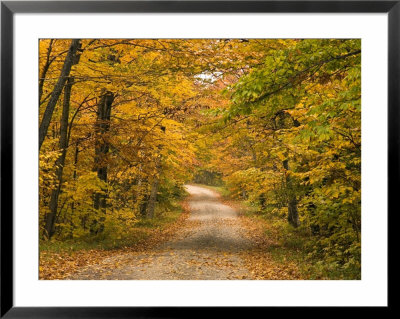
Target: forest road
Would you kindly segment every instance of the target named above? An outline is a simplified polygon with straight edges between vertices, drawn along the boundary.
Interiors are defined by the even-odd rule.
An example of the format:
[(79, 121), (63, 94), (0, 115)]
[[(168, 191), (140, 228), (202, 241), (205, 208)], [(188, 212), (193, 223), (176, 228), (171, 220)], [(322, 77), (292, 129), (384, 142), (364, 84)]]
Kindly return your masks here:
[(208, 188), (191, 185), (185, 185), (186, 189), (191, 195), (188, 201), (190, 214), (183, 227), (177, 232), (173, 238), (146, 252), (132, 252), (115, 256), (108, 258), (98, 265), (92, 265), (82, 269), (68, 279), (97, 279), (120, 280), (210, 280), (239, 279), (252, 279), (250, 273), (246, 268), (239, 254), (251, 248), (253, 244), (243, 235), (245, 230), (241, 227), (237, 212), (232, 208), (221, 202), (218, 194)]

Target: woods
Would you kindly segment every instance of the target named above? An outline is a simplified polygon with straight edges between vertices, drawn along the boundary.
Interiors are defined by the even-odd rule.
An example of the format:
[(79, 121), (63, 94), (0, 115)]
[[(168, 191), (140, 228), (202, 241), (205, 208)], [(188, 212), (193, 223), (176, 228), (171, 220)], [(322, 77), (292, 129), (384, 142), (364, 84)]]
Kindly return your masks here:
[(177, 215), (187, 194), (184, 185), (198, 183), (221, 191), (226, 198), (241, 204), (245, 217), (267, 225), (262, 236), (274, 238), (275, 245), (270, 244), (265, 254), (287, 251), (305, 265), (303, 273), (320, 272), (315, 278), (348, 279), (361, 279), (361, 41), (356, 39), (74, 39), (42, 39), (39, 43), (39, 214), (40, 245), (47, 248), (65, 243), (71, 246), (81, 242), (112, 243), (110, 248), (128, 245), (137, 235), (139, 225), (155, 225), (159, 219)]

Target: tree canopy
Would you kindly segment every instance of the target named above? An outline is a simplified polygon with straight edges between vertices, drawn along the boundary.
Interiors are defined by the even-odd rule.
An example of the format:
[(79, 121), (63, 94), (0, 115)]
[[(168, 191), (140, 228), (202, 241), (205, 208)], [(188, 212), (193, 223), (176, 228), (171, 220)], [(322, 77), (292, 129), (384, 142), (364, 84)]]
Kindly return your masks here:
[(361, 264), (361, 41), (356, 39), (42, 39), (39, 43), (39, 77), (40, 235), (42, 240), (61, 240), (78, 239), (89, 236), (113, 236), (117, 239), (140, 219), (149, 219), (170, 209), (184, 194), (183, 184), (191, 182), (213, 185), (225, 185), (233, 197), (256, 207), (258, 214), (274, 218), (284, 232), (299, 232), (308, 239), (305, 247), (310, 257), (359, 277)]

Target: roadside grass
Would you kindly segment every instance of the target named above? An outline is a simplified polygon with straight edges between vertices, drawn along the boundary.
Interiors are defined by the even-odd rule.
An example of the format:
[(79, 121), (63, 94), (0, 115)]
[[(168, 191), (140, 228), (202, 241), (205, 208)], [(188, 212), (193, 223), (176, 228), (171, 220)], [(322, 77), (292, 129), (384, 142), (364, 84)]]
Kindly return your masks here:
[(268, 246), (267, 251), (275, 261), (280, 263), (293, 262), (298, 265), (298, 269), (304, 279), (315, 280), (342, 280), (347, 279), (349, 280), (360, 279), (360, 273), (351, 269), (344, 269), (336, 263), (332, 263), (325, 259), (316, 257), (311, 253), (315, 244), (316, 239), (310, 235), (310, 231), (306, 226), (302, 226), (295, 228), (288, 224), (285, 216), (278, 217), (270, 214), (252, 209), (248, 209), (245, 214), (250, 218), (260, 220), (263, 224), (265, 236), (270, 239), (271, 244)]
[(223, 186), (206, 186), (212, 190), (216, 191), (218, 193), (224, 198), (229, 198), (230, 192)]
[(213, 186), (201, 184), (191, 183), (191, 185), (199, 186), (202, 187), (207, 188), (211, 190), (216, 192), (221, 195), (222, 198), (229, 199), (230, 197), (230, 193), (228, 189), (224, 186)]
[(61, 253), (85, 250), (111, 250), (125, 248), (134, 246), (144, 241), (151, 236), (154, 230), (163, 228), (175, 222), (179, 218), (183, 211), (182, 206), (175, 202), (171, 209), (158, 214), (153, 219), (139, 218), (138, 220), (132, 227), (125, 229), (123, 233), (119, 234), (111, 234), (107, 231), (103, 234), (95, 236), (83, 236), (75, 239), (59, 240), (52, 240), (48, 241), (40, 240), (39, 247), (40, 252), (48, 252)]
[(257, 207), (251, 206), (245, 202), (241, 202), (242, 209), (241, 212), (242, 215), (255, 221), (261, 223), (264, 235), (269, 243), (266, 249), (273, 261), (280, 264), (294, 262), (297, 266), (302, 278), (307, 279), (315, 279), (310, 276), (308, 261), (306, 261), (307, 257), (307, 253), (304, 249), (307, 239), (303, 234), (287, 224), (285, 219), (269, 216), (259, 211)]
[(257, 223), (261, 224), (265, 238), (268, 243), (266, 250), (274, 262), (282, 264), (287, 263), (295, 263), (298, 267), (298, 271), (303, 279), (315, 280), (330, 279), (328, 280), (358, 279), (359, 274), (353, 274), (350, 270), (346, 271), (336, 265), (311, 256), (310, 252), (308, 247), (312, 246), (313, 240), (308, 230), (304, 227), (295, 228), (288, 224), (285, 216), (275, 213), (272, 209), (272, 207), (268, 207), (263, 211), (255, 204), (232, 198), (227, 188), (224, 187), (204, 186), (219, 193), (224, 200), (236, 207), (241, 215), (252, 220)]
[(174, 205), (169, 205), (167, 210), (160, 212), (152, 219), (140, 218), (133, 226), (126, 229), (122, 232), (113, 233), (112, 229), (110, 229), (99, 236), (91, 237), (83, 237), (72, 240), (62, 240), (40, 241), (39, 246), (40, 253), (39, 258), (39, 279), (44, 280), (64, 279), (79, 269), (83, 267), (95, 264), (99, 264), (108, 257), (139, 251), (144, 251), (168, 239), (181, 225), (185, 218), (186, 205), (183, 200), (181, 203), (176, 202)]

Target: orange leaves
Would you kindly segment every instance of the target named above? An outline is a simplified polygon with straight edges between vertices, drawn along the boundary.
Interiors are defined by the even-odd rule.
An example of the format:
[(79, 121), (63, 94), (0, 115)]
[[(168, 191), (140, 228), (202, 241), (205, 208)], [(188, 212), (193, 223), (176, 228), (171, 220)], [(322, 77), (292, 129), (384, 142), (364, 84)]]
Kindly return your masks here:
[(104, 258), (108, 255), (112, 254), (111, 252), (92, 250), (87, 251), (83, 251), (67, 253), (62, 253), (40, 252), (39, 279), (44, 280), (64, 279), (73, 273), (78, 269), (85, 266), (98, 263)]
[[(283, 280), (304, 279), (295, 262), (292, 262), (284, 260), (279, 262), (271, 256), (268, 250), (271, 246), (274, 247), (278, 244), (272, 235), (267, 236), (265, 229), (267, 224), (264, 220), (243, 216), (241, 218), (241, 223), (245, 231), (246, 236), (252, 241), (256, 243), (255, 249), (244, 251), (240, 255), (252, 275), (252, 279), (261, 280)], [(284, 252), (283, 247), (281, 252)]]
[[(72, 250), (76, 244), (71, 243), (71, 250), (65, 248), (59, 252), (45, 251), (40, 251), (39, 268), (39, 279), (45, 280), (60, 279), (66, 279), (72, 276), (78, 271), (90, 266), (94, 266), (101, 272), (120, 267), (129, 262), (129, 258), (123, 257), (135, 252), (145, 251), (171, 238), (182, 225), (188, 216), (187, 203), (182, 203), (184, 210), (182, 214), (173, 222), (158, 228), (142, 228), (138, 227), (131, 229), (131, 237), (137, 236), (138, 238), (136, 242), (128, 247), (123, 247), (118, 249), (106, 250), (102, 249), (76, 250)], [(145, 235), (139, 234), (145, 232)]]

